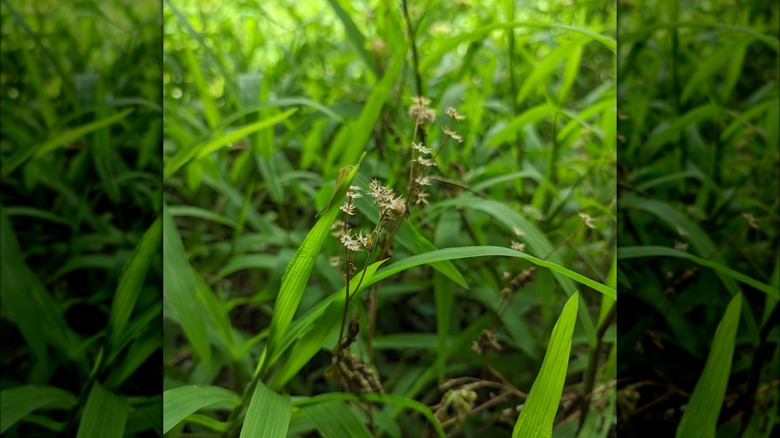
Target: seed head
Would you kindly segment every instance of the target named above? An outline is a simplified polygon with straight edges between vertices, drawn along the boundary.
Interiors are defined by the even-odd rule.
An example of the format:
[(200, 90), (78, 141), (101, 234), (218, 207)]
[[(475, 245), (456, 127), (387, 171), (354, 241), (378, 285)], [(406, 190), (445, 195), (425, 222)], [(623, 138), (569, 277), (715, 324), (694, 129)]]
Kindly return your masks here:
[(431, 103), (430, 99), (418, 96), (412, 98), (413, 104), (409, 109), (409, 116), (413, 119), (420, 125), (434, 122), (436, 118), (436, 111), (426, 106)]
[(434, 160), (432, 159), (428, 159), (421, 157), (423, 156), (418, 156), (416, 160), (418, 163), (426, 167), (437, 166)]
[(591, 228), (595, 228), (595, 227), (592, 222), (592, 218), (588, 215), (580, 212), (576, 213), (579, 215), (587, 227)]
[(516, 241), (513, 241), (511, 245), (511, 248), (517, 251), (525, 251), (525, 247), (526, 247), (525, 243), (521, 243)]
[(452, 107), (447, 107), (449, 108), (445, 109), (445, 113), (453, 119), (459, 121), (463, 120), (467, 117), (458, 113), (456, 109)]
[(463, 138), (458, 134), (454, 131), (446, 127), (443, 127), (442, 129), (444, 133), (447, 137), (451, 138), (460, 144), (463, 140)]
[(412, 148), (418, 150), (420, 153), (425, 154), (430, 154), (431, 150), (423, 145), (422, 143), (412, 143)]

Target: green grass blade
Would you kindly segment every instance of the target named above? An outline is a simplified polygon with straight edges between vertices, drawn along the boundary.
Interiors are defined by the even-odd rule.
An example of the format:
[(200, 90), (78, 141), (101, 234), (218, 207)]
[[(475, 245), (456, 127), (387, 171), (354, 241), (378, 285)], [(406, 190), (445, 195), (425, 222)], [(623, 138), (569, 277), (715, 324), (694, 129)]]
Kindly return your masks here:
[(240, 434), (241, 438), (282, 438), (286, 437), (291, 415), (291, 400), (289, 395), (281, 395), (271, 390), (259, 382), (254, 393), (247, 412)]
[(653, 157), (664, 144), (672, 142), (681, 135), (683, 131), (691, 126), (697, 125), (705, 121), (715, 119), (722, 110), (715, 104), (708, 103), (694, 108), (677, 118), (667, 126), (665, 126), (656, 133), (652, 134), (644, 147), (644, 157)]
[(208, 85), (202, 73), (202, 69), (189, 44), (184, 44), (185, 57), (189, 73), (191, 74), (198, 92), (208, 124), (211, 129), (215, 129), (220, 121), (220, 116), (215, 102), (212, 96)]
[[(275, 389), (281, 388), (300, 371), (303, 367), (323, 346), (329, 338), (333, 336), (339, 328), (344, 307), (345, 295), (345, 288), (341, 288), (338, 292), (328, 297), (305, 315), (298, 319), (290, 328), (280, 347), (271, 359), (273, 363), (307, 328), (311, 328), (293, 347), (289, 357), (271, 383), (271, 387)], [(371, 278), (382, 263), (381, 261), (372, 264), (366, 270), (364, 284)], [(352, 292), (356, 298), (360, 296), (361, 291), (366, 288), (363, 284), (359, 290)], [(363, 270), (354, 275), (359, 279), (363, 274)]]
[(554, 326), (542, 366), (533, 384), (513, 431), (512, 438), (527, 437), (551, 437), (554, 418), (558, 409), (568, 366), (573, 332), (576, 321), (578, 302), (578, 293), (574, 292), (565, 305), (558, 321)]
[(317, 429), (323, 438), (339, 438), (343, 437), (366, 438), (370, 438), (373, 436), (354, 411), (344, 403), (340, 401), (333, 400), (307, 406), (303, 411), (317, 426)]
[(27, 385), (4, 390), (0, 394), (0, 429), (0, 434), (4, 433), (11, 427), (23, 419), (29, 414), (40, 409), (70, 409), (78, 403), (77, 397), (70, 393), (59, 388), (47, 386), (39, 386)]
[(64, 351), (68, 357), (75, 357), (75, 335), (67, 325), (60, 307), (35, 274), (27, 265), (11, 223), (4, 209), (0, 208), (0, 258), (4, 261), (0, 265), (0, 285), (2, 304), (10, 317), (18, 326), (22, 334), (33, 353), (39, 360), (45, 361), (48, 356), (46, 343)]
[(194, 413), (203, 408), (219, 403), (230, 403), (236, 405), (240, 403), (239, 397), (234, 393), (224, 388), (215, 386), (201, 385), (189, 385), (165, 391), (163, 395), (163, 433), (166, 433), (178, 424), (186, 419), (190, 414)]
[(42, 143), (18, 149), (12, 156), (5, 160), (0, 171), (0, 175), (4, 178), (19, 166), (32, 156), (39, 157), (58, 148), (70, 143), (90, 133), (107, 126), (120, 121), (133, 112), (133, 109), (127, 109), (121, 112), (72, 129), (55, 133)]
[(41, 70), (38, 65), (34, 62), (27, 45), (21, 45), (22, 59), (25, 66), (25, 71), (29, 76), (31, 85), (35, 92), (37, 102), (47, 127), (52, 128), (57, 120), (56, 112), (47, 91), (45, 83), (42, 78), (40, 72)]
[(115, 345), (126, 326), (142, 289), (150, 263), (159, 250), (162, 238), (162, 218), (158, 217), (146, 232), (126, 263), (123, 269), (110, 311), (108, 327), (110, 333), (110, 343)]
[(765, 293), (770, 297), (780, 300), (780, 292), (777, 287), (772, 286), (754, 279), (746, 275), (725, 266), (723, 264), (695, 256), (689, 253), (666, 247), (652, 246), (639, 246), (635, 247), (621, 247), (618, 253), (618, 258), (622, 260), (634, 258), (653, 257), (674, 257), (687, 259), (693, 261), (701, 266), (710, 268), (718, 273), (738, 281), (744, 284), (752, 287)]
[(210, 368), (211, 358), (211, 346), (208, 339), (206, 324), (202, 316), (204, 311), (197, 295), (196, 285), (193, 272), (191, 267), (175, 222), (166, 204), (163, 204), (163, 226), (166, 231), (163, 235), (163, 247), (164, 295), (176, 313), (183, 329), (195, 350), (206, 365)]
[(524, 111), (516, 117), (511, 120), (504, 128), (486, 142), (486, 147), (493, 147), (503, 143), (511, 141), (517, 132), (527, 125), (532, 124), (536, 124), (545, 119), (552, 118), (556, 110), (555, 106), (545, 103), (530, 108)]
[(492, 246), (447, 248), (405, 258), (381, 270), (370, 279), (366, 281), (366, 287), (412, 267), (439, 261), (488, 256), (498, 256), (522, 258), (535, 264), (549, 269), (567, 280), (573, 280), (600, 292), (609, 297), (616, 300), (616, 290), (581, 275), (555, 263), (545, 260), (508, 248)]
[(213, 139), (198, 148), (197, 158), (202, 158), (209, 154), (226, 146), (230, 143), (237, 141), (252, 134), (270, 127), (287, 119), (299, 110), (297, 108), (293, 108), (284, 112), (237, 129), (219, 137)]
[(307, 398), (299, 399), (293, 402), (293, 405), (303, 409), (308, 406), (336, 400), (349, 400), (360, 401), (362, 400), (386, 404), (393, 404), (397, 406), (413, 410), (424, 416), (432, 425), (438, 436), (442, 438), (446, 436), (440, 424), (429, 407), (413, 399), (406, 397), (393, 394), (382, 394), (370, 393), (358, 395), (350, 393), (342, 393), (329, 393)]
[(617, 44), (615, 40), (584, 28), (572, 26), (535, 22), (513, 22), (511, 23), (496, 23), (481, 27), (470, 33), (465, 33), (457, 36), (442, 44), (440, 48), (434, 51), (424, 58), (420, 64), (420, 70), (425, 71), (434, 67), (434, 63), (441, 59), (445, 54), (456, 48), (463, 43), (481, 39), (487, 34), (497, 29), (505, 29), (510, 30), (516, 28), (548, 28), (565, 30), (589, 36), (594, 40), (603, 44), (613, 52), (617, 50)]
[[(721, 264), (725, 264), (721, 254), (716, 254), (716, 246), (712, 241), (707, 233), (687, 217), (669, 205), (663, 202), (650, 199), (646, 199), (631, 195), (626, 195), (621, 198), (619, 207), (640, 210), (654, 215), (669, 225), (672, 229), (685, 234), (685, 239), (690, 243), (694, 250), (700, 256), (704, 258), (708, 258)], [(738, 287), (735, 281), (719, 273), (717, 273), (729, 291), (733, 294), (738, 291)]]
[(531, 74), (523, 80), (523, 84), (517, 97), (517, 101), (522, 103), (529, 97), (532, 91), (537, 90), (544, 90), (544, 85), (545, 81), (555, 68), (562, 62), (575, 54), (587, 41), (583, 38), (575, 38), (550, 52), (539, 64), (535, 66)]
[[(358, 299), (365, 288), (407, 269), (444, 260), (451, 260), (474, 257), (493, 256), (518, 257), (560, 273), (565, 278), (571, 278), (606, 295), (616, 301), (616, 293), (615, 289), (596, 282), (551, 262), (539, 259), (509, 248), (486, 246), (481, 247), (447, 248), (409, 257), (392, 264), (374, 274), (369, 269), (360, 290), (354, 292), (354, 299)], [(299, 333), (313, 323), (313, 328), (293, 347), (289, 359), (271, 384), (272, 388), (279, 389), (290, 379), (316, 354), (339, 327), (344, 300), (344, 288), (319, 305), (320, 313), (312, 316), (312, 320), (304, 326), (299, 326), (294, 332)], [(374, 270), (380, 265), (376, 263), (370, 268)], [(275, 357), (287, 347), (283, 343), (283, 348)]]
[(353, 48), (362, 59), (370, 71), (379, 77), (380, 72), (374, 59), (366, 48), (366, 40), (349, 15), (340, 4), (338, 0), (327, 0), (341, 21), (343, 25), (349, 41)]
[[(359, 168), (359, 164), (352, 167), (336, 188), (330, 204), (299, 247), (285, 271), (280, 290), (275, 303), (269, 334), (269, 338), (267, 346), (267, 357), (272, 357), (279, 346), (289, 326), (301, 300), (318, 255), (325, 240), (329, 235), (330, 229), (338, 214), (344, 197), (351, 182)], [(265, 371), (270, 361), (264, 361), (261, 367), (261, 374)]]
[(119, 438), (123, 437), (128, 414), (128, 404), (126, 399), (122, 396), (116, 395), (102, 387), (99, 383), (95, 382), (92, 387), (81, 418), (77, 435), (77, 438), (91, 438), (95, 437), (108, 438)]
[(237, 228), (238, 224), (232, 219), (210, 210), (193, 206), (183, 205), (176, 206), (170, 206), (169, 210), (172, 216), (177, 217), (190, 217), (213, 222), (233, 228)]
[(340, 166), (354, 163), (365, 149), (371, 136), (372, 128), (377, 121), (382, 109), (390, 95), (390, 89), (403, 68), (403, 52), (398, 50), (393, 57), (392, 64), (380, 81), (374, 88), (365, 105), (358, 120), (346, 128), (349, 131), (344, 131), (330, 147), (327, 156), (327, 163), (333, 163), (336, 158), (340, 157)]
[(236, 129), (225, 134), (212, 138), (208, 139), (203, 142), (196, 142), (180, 149), (165, 163), (164, 170), (164, 179), (167, 179), (188, 162), (196, 157), (201, 158), (221, 148), (226, 147), (228, 143), (235, 142), (249, 135), (274, 125), (288, 118), (298, 110), (294, 108), (271, 118), (262, 120)]
[(730, 374), (737, 331), (739, 324), (742, 301), (742, 294), (738, 293), (731, 300), (716, 330), (711, 348), (702, 374), (697, 383), (677, 430), (676, 437), (681, 438), (714, 438), (716, 434), (717, 422), (724, 398)]

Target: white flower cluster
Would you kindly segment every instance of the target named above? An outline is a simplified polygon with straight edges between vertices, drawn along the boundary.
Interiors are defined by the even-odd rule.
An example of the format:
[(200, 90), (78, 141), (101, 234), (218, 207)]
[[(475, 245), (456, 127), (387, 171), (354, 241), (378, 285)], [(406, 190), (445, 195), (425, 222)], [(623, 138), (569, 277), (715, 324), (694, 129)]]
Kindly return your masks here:
[(396, 196), (392, 188), (381, 183), (380, 181), (373, 179), (369, 185), (368, 195), (373, 198), (375, 204), (381, 208), (384, 214), (392, 213), (392, 214), (400, 216), (404, 214), (406, 210), (406, 202), (402, 196)]

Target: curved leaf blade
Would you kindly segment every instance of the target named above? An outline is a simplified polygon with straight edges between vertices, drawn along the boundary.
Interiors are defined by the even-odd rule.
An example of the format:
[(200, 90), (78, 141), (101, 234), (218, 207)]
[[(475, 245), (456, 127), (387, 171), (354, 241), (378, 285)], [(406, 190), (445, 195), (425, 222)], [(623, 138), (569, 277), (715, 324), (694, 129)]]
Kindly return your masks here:
[(557, 322), (553, 329), (552, 333), (541, 369), (534, 382), (513, 431), (512, 438), (529, 437), (551, 437), (554, 418), (558, 408), (563, 387), (567, 372), (573, 332), (576, 321), (578, 302), (578, 292), (575, 292), (566, 303)]

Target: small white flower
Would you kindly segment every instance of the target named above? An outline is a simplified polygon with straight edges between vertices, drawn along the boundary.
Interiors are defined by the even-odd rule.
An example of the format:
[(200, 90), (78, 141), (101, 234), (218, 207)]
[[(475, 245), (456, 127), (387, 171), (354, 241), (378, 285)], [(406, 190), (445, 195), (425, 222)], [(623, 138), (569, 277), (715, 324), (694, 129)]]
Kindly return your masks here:
[(415, 179), (415, 183), (421, 186), (427, 186), (431, 184), (431, 180), (428, 176), (422, 175), (424, 176), (417, 176)]
[(357, 252), (361, 251), (362, 247), (359, 241), (354, 239), (352, 236), (347, 235), (343, 235), (340, 239), (343, 246), (349, 250)]
[(430, 104), (431, 100), (425, 97), (420, 96), (416, 96), (411, 98), (412, 101), (417, 105), (422, 106), (426, 106)]
[(676, 250), (683, 251), (687, 251), (689, 246), (688, 243), (678, 242), (680, 241), (675, 241), (674, 247)]
[(756, 218), (752, 215), (748, 213), (742, 213), (743, 218), (745, 219), (750, 227), (754, 229), (758, 229), (756, 222)]
[(330, 266), (335, 267), (339, 267), (341, 264), (341, 260), (340, 256), (332, 256), (328, 258)]
[(576, 213), (579, 215), (587, 227), (591, 228), (595, 228), (595, 227), (592, 222), (592, 218), (588, 215), (580, 212)]
[(424, 191), (420, 191), (415, 201), (415, 205), (421, 204), (421, 203), (426, 205), (428, 204), (428, 200), (426, 199), (430, 196), (429, 195), (428, 193)]
[(516, 241), (513, 241), (511, 245), (511, 248), (518, 251), (525, 251), (525, 247), (526, 247), (525, 243), (521, 243)]
[(346, 195), (349, 200), (357, 199), (363, 197), (362, 193), (360, 193), (361, 188), (359, 186), (351, 185), (350, 184), (349, 190)]
[(513, 226), (512, 229), (515, 235), (518, 236), (524, 236), (526, 233), (522, 230), (518, 228)]
[(423, 156), (418, 156), (416, 160), (418, 163), (426, 167), (437, 166), (434, 160), (432, 159), (428, 159), (421, 157)]
[(412, 143), (412, 148), (418, 150), (420, 153), (425, 154), (430, 154), (431, 150), (423, 145), (422, 143)]
[(355, 213), (355, 205), (350, 203), (346, 203), (341, 206), (341, 210), (348, 215), (353, 216)]
[(463, 142), (463, 138), (454, 131), (453, 131), (446, 127), (443, 127), (442, 129), (445, 135), (453, 139), (459, 143)]
[(511, 277), (511, 273), (507, 271), (505, 271), (502, 273), (502, 277), (505, 279), (509, 279)]
[(464, 120), (466, 117), (458, 113), (456, 109), (452, 107), (447, 107), (449, 108), (445, 109), (445, 113), (452, 118), (458, 121)]
[(681, 236), (688, 236), (689, 234), (686, 230), (679, 226), (677, 226), (676, 229), (677, 233)]

